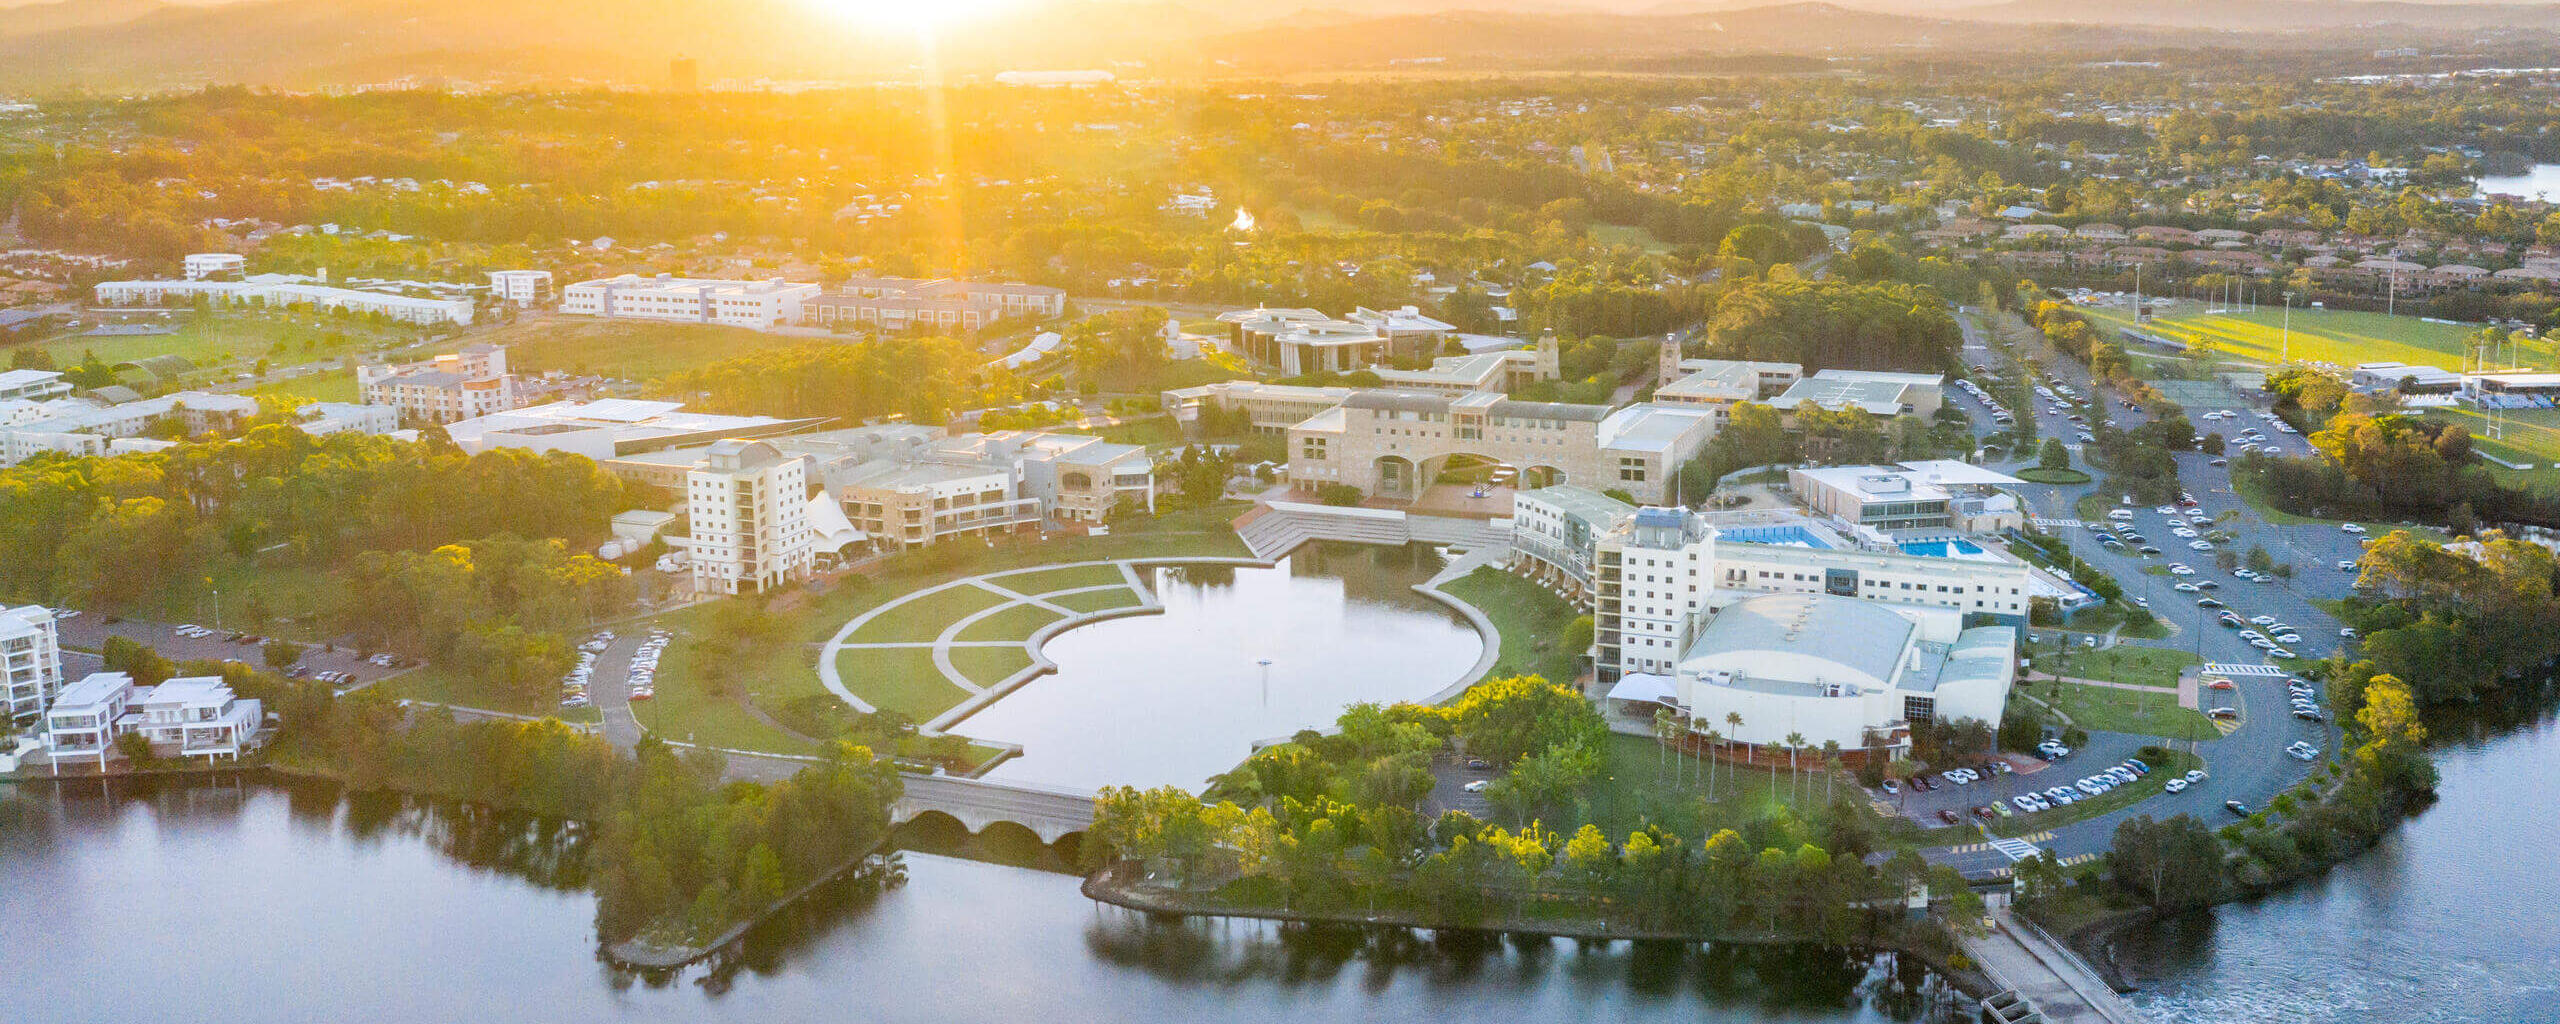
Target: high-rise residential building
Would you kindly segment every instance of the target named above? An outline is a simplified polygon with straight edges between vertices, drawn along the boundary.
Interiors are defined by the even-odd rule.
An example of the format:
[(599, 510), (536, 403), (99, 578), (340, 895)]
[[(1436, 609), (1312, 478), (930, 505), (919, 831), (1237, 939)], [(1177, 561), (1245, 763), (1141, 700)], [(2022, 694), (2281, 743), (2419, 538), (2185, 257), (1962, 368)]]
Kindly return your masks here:
[(690, 557), (697, 588), (725, 593), (760, 592), (805, 577), (813, 566), (815, 547), (810, 523), (806, 464), (801, 458), (786, 456), (769, 442), (730, 439), (711, 446), (702, 463), (687, 473), (687, 510), (691, 525)]
[(61, 668), (57, 627), (54, 614), (47, 608), (33, 605), (0, 609), (0, 701), (4, 701), (9, 720), (22, 723), (34, 721), (50, 703), (61, 687)]

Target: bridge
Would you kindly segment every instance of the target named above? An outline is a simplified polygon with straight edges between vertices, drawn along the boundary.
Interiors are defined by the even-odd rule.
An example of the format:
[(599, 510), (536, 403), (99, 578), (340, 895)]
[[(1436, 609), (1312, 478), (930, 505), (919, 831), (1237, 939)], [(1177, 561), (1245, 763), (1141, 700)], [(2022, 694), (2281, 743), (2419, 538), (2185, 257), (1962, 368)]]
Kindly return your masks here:
[(1054, 843), (1068, 835), (1087, 831), (1094, 821), (1093, 793), (1068, 788), (935, 775), (904, 775), (904, 795), (891, 808), (891, 821), (902, 824), (929, 812), (938, 812), (956, 819), (973, 834), (997, 823), (1012, 823), (1033, 832), (1043, 843)]

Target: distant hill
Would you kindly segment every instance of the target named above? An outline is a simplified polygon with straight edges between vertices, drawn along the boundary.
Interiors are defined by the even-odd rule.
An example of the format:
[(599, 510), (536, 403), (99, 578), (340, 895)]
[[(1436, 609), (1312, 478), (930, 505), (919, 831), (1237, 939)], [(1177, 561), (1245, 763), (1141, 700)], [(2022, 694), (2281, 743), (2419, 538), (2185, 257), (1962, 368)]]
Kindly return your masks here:
[[(2560, 5), (2428, 4), (2391, 0), (2019, 0), (1968, 8), (1940, 7), (1941, 0), (1857, 0), (1744, 5), (1708, 0), (1048, 0), (948, 34), (932, 51), (932, 65), (960, 76), (1020, 68), (1111, 67), (1136, 77), (1374, 68), (1399, 58), (1434, 57), (1487, 70), (1520, 65), (1668, 67), (1699, 55), (1788, 54), (1813, 58), (1929, 51), (2057, 54), (2117, 48), (2452, 45), (2488, 28), (2560, 33)], [(438, 76), (530, 84), (661, 83), (678, 52), (698, 59), (704, 80), (901, 77), (926, 62), (921, 44), (904, 34), (813, 16), (803, 0), (248, 0), (209, 8), (143, 0), (71, 0), (0, 10), (0, 90), (35, 91), (75, 87), (108, 92), (219, 83), (301, 87)], [(1437, 9), (1480, 2), (1507, 10)]]

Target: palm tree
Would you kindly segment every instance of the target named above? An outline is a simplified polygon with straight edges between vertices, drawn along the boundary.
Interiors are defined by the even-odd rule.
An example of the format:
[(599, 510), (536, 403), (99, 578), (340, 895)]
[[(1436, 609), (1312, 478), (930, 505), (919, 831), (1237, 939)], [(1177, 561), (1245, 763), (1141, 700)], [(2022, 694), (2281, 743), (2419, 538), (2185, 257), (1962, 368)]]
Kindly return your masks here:
[(1805, 737), (1799, 732), (1789, 732), (1784, 741), (1790, 751), (1791, 799), (1796, 797), (1800, 779), (1798, 768), (1797, 756), (1806, 744)]
[(1826, 806), (1833, 798), (1836, 776), (1841, 766), (1841, 748), (1837, 741), (1827, 740), (1822, 744), (1826, 784)]
[(1676, 714), (1675, 724), (1676, 728), (1674, 753), (1675, 761), (1675, 786), (1686, 786), (1686, 765), (1688, 758), (1688, 742), (1692, 735), (1693, 719), (1686, 711)]
[[(1707, 800), (1714, 800), (1714, 777), (1715, 761), (1710, 754), (1705, 762), (1707, 781)], [(1723, 738), (1721, 733), (1711, 728), (1705, 731), (1707, 744), (1711, 748), (1717, 745)]]
[[(1672, 725), (1675, 715), (1668, 709), (1658, 709), (1653, 718), (1654, 731), (1658, 744), (1667, 745), (1672, 741)], [(1658, 747), (1657, 766), (1657, 781), (1659, 781), (1664, 765), (1664, 759)]]
[(1740, 731), (1744, 720), (1742, 715), (1737, 711), (1731, 711), (1725, 716), (1725, 720), (1735, 741), (1739, 742)]

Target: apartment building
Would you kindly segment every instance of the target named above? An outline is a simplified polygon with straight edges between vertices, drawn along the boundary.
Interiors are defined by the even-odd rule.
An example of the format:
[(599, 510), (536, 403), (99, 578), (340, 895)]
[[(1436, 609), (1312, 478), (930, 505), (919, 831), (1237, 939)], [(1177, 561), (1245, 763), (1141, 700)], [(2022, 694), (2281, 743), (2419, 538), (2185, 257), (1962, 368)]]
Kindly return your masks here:
[(547, 270), (504, 270), (488, 272), (490, 295), (497, 300), (527, 307), (549, 304), (554, 298), (553, 275)]
[(25, 723), (34, 721), (54, 698), (61, 685), (60, 651), (55, 617), (48, 608), (30, 605), (13, 608), (0, 608), (0, 708), (11, 722)]
[(788, 282), (781, 279), (753, 280), (677, 278), (669, 273), (648, 277), (627, 273), (617, 277), (579, 282), (563, 289), (559, 312), (602, 317), (717, 324), (768, 330), (802, 322), (804, 304), (821, 293), (819, 284)]
[(190, 279), (101, 282), (92, 289), (97, 303), (103, 306), (165, 308), (192, 305), (200, 299), (218, 306), (281, 309), (304, 309), (361, 316), (379, 316), (387, 320), (422, 325), (471, 323), (477, 308), (470, 299), (423, 297), (388, 292), (332, 287), (314, 278), (279, 274), (260, 274), (237, 280)]
[(64, 762), (93, 757), (101, 770), (117, 755), (116, 743), (123, 735), (140, 734), (150, 743), (155, 756), (204, 757), (209, 764), (251, 753), (263, 742), (264, 709), (260, 700), (239, 698), (220, 677), (175, 677), (155, 686), (139, 686), (125, 673), (96, 672), (65, 688), (46, 716), (45, 745), (57, 773)]
[(730, 594), (765, 591), (806, 577), (814, 564), (815, 545), (811, 530), (806, 462), (785, 456), (768, 442), (750, 440), (726, 440), (708, 447), (703, 462), (687, 473), (686, 508), (691, 523), (690, 556), (696, 588)]
[(183, 277), (188, 280), (205, 280), (221, 278), (236, 279), (245, 275), (247, 261), (242, 254), (217, 253), (191, 254), (184, 257), (182, 263)]
[(520, 381), (508, 371), (505, 347), (479, 342), (423, 362), (407, 364), (363, 364), (356, 369), (362, 404), (391, 407), (403, 421), (418, 423), (449, 424), (516, 409), (520, 403)]
[(85, 403), (70, 403), (78, 407), (62, 412), (58, 402), (45, 409), (43, 418), (28, 419), (0, 429), (0, 465), (11, 465), (43, 452), (56, 452), (76, 456), (97, 456), (119, 453), (125, 440), (137, 442), (154, 423), (174, 417), (182, 422), (190, 434), (212, 430), (229, 431), (260, 411), (255, 399), (241, 395), (180, 391), (154, 398), (102, 407)]

